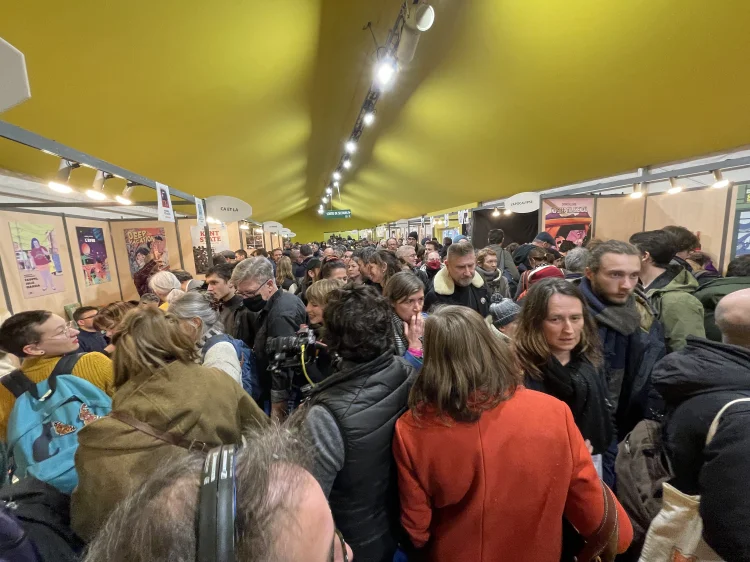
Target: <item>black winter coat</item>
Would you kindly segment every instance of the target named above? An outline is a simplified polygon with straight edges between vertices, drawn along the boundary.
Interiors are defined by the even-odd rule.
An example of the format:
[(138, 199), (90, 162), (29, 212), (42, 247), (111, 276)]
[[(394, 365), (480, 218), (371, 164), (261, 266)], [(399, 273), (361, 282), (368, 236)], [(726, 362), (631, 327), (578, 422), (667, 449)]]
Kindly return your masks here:
[(750, 397), (750, 349), (688, 336), (686, 348), (662, 359), (653, 370), (653, 383), (664, 399), (667, 409), (664, 428), (664, 440), (674, 477), (670, 483), (686, 494), (701, 494), (701, 514), (703, 519), (705, 541), (725, 560), (750, 560), (750, 493), (746, 484), (750, 473), (750, 403), (741, 403), (732, 407), (723, 415), (716, 435), (709, 446), (704, 446), (708, 429), (719, 410), (727, 403), (737, 398)]
[(428, 312), (436, 305), (456, 305), (469, 307), (476, 311), (484, 318), (489, 314), (490, 296), (482, 276), (476, 272), (471, 284), (467, 287), (456, 286), (449, 274), (447, 268), (443, 268), (434, 276), (432, 289), (425, 295), (424, 310)]
[(552, 396), (566, 403), (571, 410), (576, 424), (584, 438), (590, 440), (595, 454), (603, 454), (608, 448), (614, 435), (612, 406), (609, 400), (604, 375), (598, 372), (594, 366), (582, 357), (573, 358), (565, 367), (554, 357), (550, 357), (548, 364), (542, 367), (542, 381), (526, 375), (525, 386)]

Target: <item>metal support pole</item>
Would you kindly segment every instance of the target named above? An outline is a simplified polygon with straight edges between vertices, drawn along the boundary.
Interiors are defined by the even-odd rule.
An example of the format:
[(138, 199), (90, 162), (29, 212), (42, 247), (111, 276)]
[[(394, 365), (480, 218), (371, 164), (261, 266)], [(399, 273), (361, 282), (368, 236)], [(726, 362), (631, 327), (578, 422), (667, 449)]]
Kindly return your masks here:
[[(206, 241), (206, 250), (207, 254), (208, 268), (211, 268), (213, 264), (213, 255), (210, 238), (210, 228), (208, 222), (206, 222), (204, 229)], [(205, 199), (203, 199), (204, 215), (206, 217), (208, 217), (207, 205)]]

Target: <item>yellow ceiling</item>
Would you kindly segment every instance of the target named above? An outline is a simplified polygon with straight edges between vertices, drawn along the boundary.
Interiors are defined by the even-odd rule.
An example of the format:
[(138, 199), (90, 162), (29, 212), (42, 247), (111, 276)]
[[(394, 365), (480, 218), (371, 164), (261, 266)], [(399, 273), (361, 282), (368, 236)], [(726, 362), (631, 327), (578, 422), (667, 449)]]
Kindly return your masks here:
[[(461, 204), (598, 177), (649, 164), (681, 159), (750, 144), (750, 112), (745, 111), (750, 84), (750, 3), (745, 0), (434, 0), (436, 24), (421, 40), (414, 62), (402, 70), (392, 91), (381, 97), (376, 125), (366, 131), (336, 207), (352, 209), (353, 219), (335, 230), (375, 224)], [(381, 43), (396, 17), (400, 0), (285, 0), (278, 2), (227, 0), (133, 0), (126, 2), (27, 0), (7, 0), (0, 15), (0, 35), (26, 54), (33, 98), (1, 118), (195, 195), (232, 194), (252, 203), (256, 220), (278, 220), (294, 230), (333, 230), (332, 223), (320, 220), (315, 211), (371, 79), (375, 46), (364, 26), (370, 20)], [(0, 142), (0, 166), (45, 177), (57, 168), (53, 158), (5, 141)], [(86, 171), (77, 171), (73, 180), (85, 185), (91, 178)]]

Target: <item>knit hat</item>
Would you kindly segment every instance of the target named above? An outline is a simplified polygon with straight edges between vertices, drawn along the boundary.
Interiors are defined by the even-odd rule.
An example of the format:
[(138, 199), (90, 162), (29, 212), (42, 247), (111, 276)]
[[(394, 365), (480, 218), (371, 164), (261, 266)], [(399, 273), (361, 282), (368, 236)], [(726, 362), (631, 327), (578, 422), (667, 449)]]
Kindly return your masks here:
[(541, 232), (535, 237), (535, 241), (536, 240), (550, 244), (551, 246), (555, 246), (555, 240), (549, 233), (545, 232)]
[(463, 240), (468, 240), (468, 238), (466, 236), (462, 235), (455, 235), (452, 240), (453, 244), (456, 244)]
[(503, 327), (515, 321), (522, 308), (511, 299), (506, 298), (498, 303), (494, 303), (490, 305), (490, 311), (494, 325), (499, 328)]
[(408, 233), (408, 238), (414, 239), (414, 240), (418, 241), (418, 233), (415, 231)]
[(550, 265), (544, 265), (535, 269), (529, 273), (528, 280), (529, 287), (538, 282), (544, 279), (551, 278), (557, 278), (564, 279), (564, 273), (558, 267)]

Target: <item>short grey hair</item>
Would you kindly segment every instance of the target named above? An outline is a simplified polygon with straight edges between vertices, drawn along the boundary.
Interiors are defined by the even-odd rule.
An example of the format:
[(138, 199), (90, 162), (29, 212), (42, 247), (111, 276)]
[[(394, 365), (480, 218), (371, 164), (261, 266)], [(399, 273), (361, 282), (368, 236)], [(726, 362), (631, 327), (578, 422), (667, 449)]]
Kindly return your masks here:
[(345, 245), (338, 245), (334, 246), (334, 250), (335, 254), (339, 259), (343, 258), (344, 255), (347, 250)]
[(201, 321), (202, 335), (211, 328), (224, 332), (224, 327), (220, 319), (220, 315), (212, 306), (212, 300), (210, 295), (197, 291), (193, 291), (185, 294), (170, 304), (169, 312), (181, 320), (190, 320), (198, 317)]
[(449, 245), (447, 255), (448, 259), (455, 257), (465, 257), (471, 254), (475, 254), (475, 249), (471, 243), (463, 244), (459, 243)]
[(584, 248), (576, 248), (571, 250), (566, 254), (564, 262), (566, 271), (567, 270), (574, 273), (584, 273), (586, 268), (588, 265), (589, 257), (590, 253), (588, 249)]
[[(87, 550), (84, 562), (166, 562), (195, 560), (197, 546), (196, 523), (201, 473), (205, 456), (189, 454), (165, 462), (125, 499), (119, 503)], [(236, 459), (236, 560), (255, 560), (274, 561), (283, 560), (283, 543), (291, 536), (289, 532), (301, 495), (310, 481), (312, 450), (301, 429), (271, 423), (266, 429), (255, 429), (246, 435), (248, 446), (239, 449)]]
[(232, 275), (230, 282), (236, 287), (241, 283), (250, 280), (254, 280), (263, 283), (271, 279), (274, 279), (273, 268), (269, 260), (264, 257), (260, 256), (255, 258), (244, 260), (238, 263), (234, 269)]
[(407, 245), (403, 245), (405, 246), (400, 246), (396, 251), (396, 256), (401, 259), (405, 258), (407, 253), (416, 252), (413, 246)]
[(163, 300), (170, 303), (184, 294), (181, 288), (181, 284), (177, 277), (170, 271), (160, 271), (151, 277), (147, 283), (152, 292), (158, 296)]

